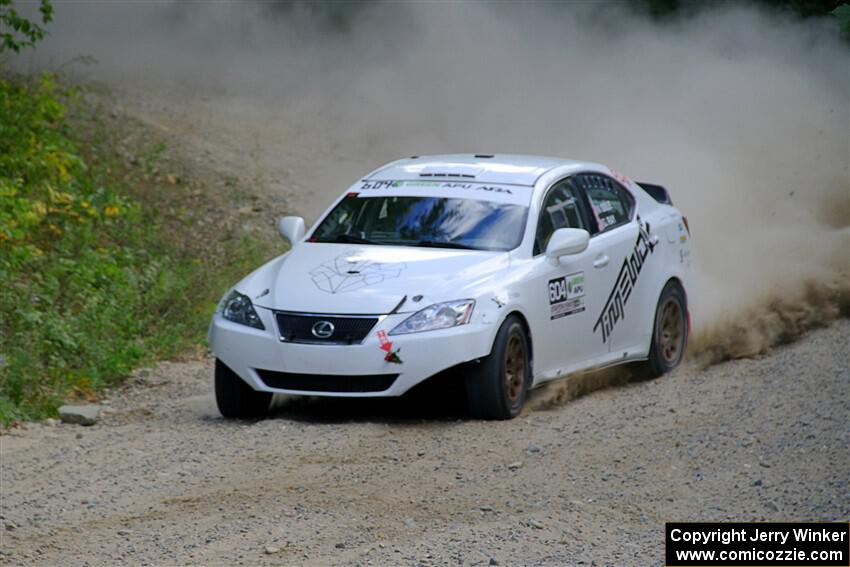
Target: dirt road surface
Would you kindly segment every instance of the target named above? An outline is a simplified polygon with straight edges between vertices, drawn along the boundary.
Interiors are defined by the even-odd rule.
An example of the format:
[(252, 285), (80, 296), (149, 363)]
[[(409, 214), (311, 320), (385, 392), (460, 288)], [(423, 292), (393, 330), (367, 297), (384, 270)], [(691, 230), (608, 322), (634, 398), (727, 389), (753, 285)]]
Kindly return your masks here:
[(391, 402), (283, 401), (269, 419), (256, 422), (225, 421), (216, 413), (211, 386), (212, 362), (172, 363), (139, 372), (122, 388), (109, 394), (107, 415), (95, 426), (31, 424), (0, 438), (2, 461), (1, 565), (661, 565), (665, 520), (846, 520), (850, 514), (850, 456), (848, 452), (850, 322), (844, 318), (760, 359), (732, 361), (702, 370), (688, 365), (661, 379), (602, 390), (547, 410), (528, 410), (516, 420), (500, 422), (471, 421), (444, 396), (423, 395)]

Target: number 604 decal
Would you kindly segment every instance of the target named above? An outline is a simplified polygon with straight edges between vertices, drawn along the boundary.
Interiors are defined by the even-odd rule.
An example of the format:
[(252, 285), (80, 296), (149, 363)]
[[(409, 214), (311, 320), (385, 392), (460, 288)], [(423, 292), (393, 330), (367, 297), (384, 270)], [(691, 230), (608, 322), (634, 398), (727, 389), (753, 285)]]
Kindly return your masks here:
[(565, 276), (550, 280), (548, 284), (548, 289), (550, 309), (550, 319), (556, 319), (584, 311), (585, 280), (583, 272), (578, 272)]

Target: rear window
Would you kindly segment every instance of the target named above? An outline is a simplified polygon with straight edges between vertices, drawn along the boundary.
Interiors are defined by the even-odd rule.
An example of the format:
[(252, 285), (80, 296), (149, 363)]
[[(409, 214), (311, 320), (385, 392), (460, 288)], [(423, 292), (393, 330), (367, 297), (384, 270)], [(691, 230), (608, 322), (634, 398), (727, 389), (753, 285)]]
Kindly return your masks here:
[(599, 233), (623, 224), (629, 221), (633, 204), (631, 196), (615, 182), (605, 176), (597, 175), (582, 175), (581, 182), (586, 192)]

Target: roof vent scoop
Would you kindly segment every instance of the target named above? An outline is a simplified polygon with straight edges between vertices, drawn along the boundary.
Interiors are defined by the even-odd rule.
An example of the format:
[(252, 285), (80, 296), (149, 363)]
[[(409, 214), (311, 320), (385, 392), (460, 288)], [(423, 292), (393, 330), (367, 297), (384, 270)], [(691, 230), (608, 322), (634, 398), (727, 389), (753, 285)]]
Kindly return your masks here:
[(454, 173), (420, 173), (420, 177), (440, 177), (463, 178), (467, 178), (474, 179), (475, 175), (468, 174)]
[(484, 168), (468, 163), (459, 163), (448, 162), (444, 163), (432, 163), (416, 169), (420, 177), (441, 178), (450, 178), (473, 179), (478, 175), (484, 172)]

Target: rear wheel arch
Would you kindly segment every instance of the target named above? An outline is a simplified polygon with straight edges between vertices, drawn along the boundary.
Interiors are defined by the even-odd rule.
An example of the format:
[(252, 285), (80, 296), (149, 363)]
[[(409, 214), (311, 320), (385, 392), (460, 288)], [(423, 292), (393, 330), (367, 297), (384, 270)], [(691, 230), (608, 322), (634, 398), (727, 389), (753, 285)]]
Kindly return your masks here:
[[(653, 312), (652, 331), (647, 359), (632, 365), (638, 378), (648, 379), (658, 377), (672, 370), (680, 364), (684, 356), (690, 332), (690, 321), (686, 290), (679, 279), (675, 277), (668, 278), (658, 295), (656, 302), (656, 307)], [(668, 306), (672, 309), (669, 322), (665, 316)], [(676, 320), (680, 321), (677, 326)]]
[(659, 292), (658, 297), (660, 298), (661, 293), (665, 287), (669, 284), (675, 285), (679, 287), (685, 296), (686, 301), (687, 299), (687, 293), (683, 283), (678, 276), (672, 276), (666, 280), (664, 285)]
[(658, 291), (655, 299), (656, 305), (661, 296), (668, 285), (676, 285), (684, 297), (688, 328), (688, 334), (690, 334), (690, 308), (688, 294), (683, 282), (679, 277), (674, 275), (667, 279)]

